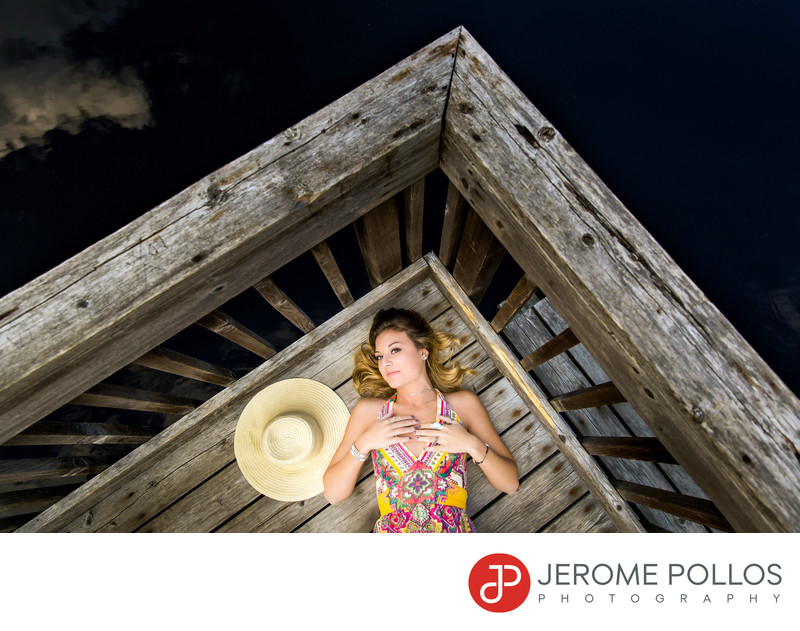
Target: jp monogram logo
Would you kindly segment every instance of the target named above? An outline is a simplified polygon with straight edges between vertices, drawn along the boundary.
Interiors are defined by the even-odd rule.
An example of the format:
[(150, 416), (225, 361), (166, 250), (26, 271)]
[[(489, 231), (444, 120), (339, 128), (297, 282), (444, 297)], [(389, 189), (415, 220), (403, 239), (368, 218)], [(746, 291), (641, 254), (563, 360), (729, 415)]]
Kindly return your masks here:
[(520, 606), (527, 598), (530, 588), (530, 577), (526, 567), (520, 560), (510, 555), (498, 553), (489, 555), (479, 560), (474, 566), (469, 577), (469, 590), (476, 603), (483, 608), (492, 612), (508, 612)]

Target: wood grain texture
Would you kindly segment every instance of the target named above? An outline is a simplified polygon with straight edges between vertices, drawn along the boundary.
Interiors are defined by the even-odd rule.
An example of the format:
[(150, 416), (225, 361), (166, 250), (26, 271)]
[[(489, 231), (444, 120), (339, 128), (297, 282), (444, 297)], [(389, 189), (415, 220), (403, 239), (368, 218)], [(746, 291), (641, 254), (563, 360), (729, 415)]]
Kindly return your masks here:
[(322, 241), (310, 249), (321, 270), (326, 277), (333, 290), (343, 307), (349, 306), (354, 303), (354, 298), (326, 241)]
[(74, 405), (82, 405), (96, 407), (103, 407), (169, 414), (185, 414), (193, 410), (200, 405), (201, 401), (154, 392), (110, 384), (103, 383), (97, 385), (69, 402)]
[(423, 254), (423, 223), (425, 182), (424, 177), (404, 190), (404, 212), (407, 262), (411, 263), (421, 258)]
[(196, 324), (221, 336), (263, 358), (268, 359), (277, 353), (267, 340), (238, 321), (231, 316), (217, 309), (199, 319)]
[(169, 373), (222, 386), (226, 386), (234, 382), (237, 377), (233, 372), (225, 368), (186, 355), (163, 347), (158, 347), (132, 362), (134, 364)]
[(3, 446), (42, 445), (66, 445), (89, 444), (93, 445), (114, 444), (142, 444), (151, 438), (159, 430), (155, 428), (135, 426), (122, 426), (113, 424), (99, 423), (40, 422), (8, 440)]
[(355, 230), (371, 286), (376, 287), (402, 269), (402, 259), (398, 210), (394, 198), (389, 198), (373, 210), (359, 218), (354, 223)]
[[(200, 482), (216, 470), (198, 463), (196, 472), (192, 470), (199, 454), (211, 450), (225, 441), (232, 441), (236, 420), (249, 399), (269, 383), (292, 374), (301, 364), (315, 364), (316, 356), (324, 348), (336, 347), (334, 342), (356, 326), (366, 327), (375, 310), (393, 304), (399, 292), (407, 291), (425, 279), (429, 271), (423, 260), (406, 269), (397, 277), (340, 312), (299, 340), (265, 362), (195, 410), (177, 421), (149, 441), (43, 513), (20, 528), (21, 532), (71, 530), (95, 530), (106, 525), (115, 529), (116, 516), (146, 491), (157, 487), (176, 470), (187, 471), (189, 476), (199, 476)], [(340, 367), (336, 378), (352, 369), (352, 348), (349, 348), (349, 366)], [(135, 524), (129, 531), (141, 524), (134, 514), (130, 523)], [(164, 464), (168, 456), (174, 456), (174, 460)], [(302, 376), (318, 378), (313, 373)], [(233, 449), (231, 445), (220, 449)], [(366, 329), (360, 334), (366, 337)]]
[(446, 267), (450, 267), (455, 259), (462, 233), (467, 210), (466, 200), (459, 190), (452, 182), (448, 182), (448, 188), (440, 240), (439, 258)]
[(486, 226), (483, 221), (472, 209), (468, 209), (463, 232), (459, 247), (453, 272), (453, 276), (474, 303), (479, 304), (498, 268), (505, 253), (505, 249)]
[(626, 500), (665, 512), (727, 532), (733, 531), (729, 523), (714, 505), (708, 500), (688, 496), (625, 481), (615, 481), (614, 484)]
[(491, 322), (492, 327), (496, 332), (500, 333), (506, 325), (530, 298), (535, 293), (536, 289), (528, 280), (526, 276), (523, 275), (514, 288), (509, 296), (502, 304), (493, 318)]
[(523, 368), (528, 371), (572, 348), (580, 343), (578, 339), (570, 329), (566, 329), (544, 344), (524, 357), (520, 362)]
[(279, 312), (302, 331), (306, 333), (310, 332), (315, 327), (314, 323), (304, 311), (281, 289), (280, 289), (270, 277), (266, 277), (254, 285), (254, 288)]
[(533, 281), (540, 286), (618, 388), (665, 445), (739, 531), (800, 531), (800, 402), (562, 138), (468, 33), (463, 31), (449, 99), (442, 146), (442, 169)]
[(623, 459), (630, 459), (664, 463), (675, 463), (674, 457), (670, 454), (656, 438), (622, 437), (603, 437), (592, 436), (581, 438), (581, 442), (587, 452), (593, 455), (598, 455)]
[[(533, 374), (542, 388), (548, 392), (560, 392), (580, 389), (593, 383), (586, 376), (591, 375), (597, 378), (606, 378), (605, 373), (597, 373), (589, 363), (590, 357), (584, 357), (579, 366), (574, 358), (580, 345), (533, 369)], [(507, 326), (504, 334), (517, 353), (524, 355), (530, 350), (540, 347), (544, 342), (552, 338), (552, 333), (543, 320), (543, 313), (548, 313), (547, 299), (529, 302)], [(599, 457), (605, 471), (616, 478), (634, 481), (654, 487), (692, 493), (694, 486), (681, 484), (684, 479), (675, 475), (681, 471), (665, 471), (664, 467), (645, 462)], [(613, 408), (609, 406), (568, 411), (561, 415), (582, 440), (587, 436), (627, 436), (633, 432), (629, 418), (620, 418), (616, 407), (623, 404), (616, 404)], [(703, 527), (648, 508), (641, 511), (648, 521), (672, 532), (696, 531), (705, 532)]]
[(619, 391), (614, 384), (610, 382), (590, 386), (574, 391), (560, 394), (550, 399), (550, 401), (556, 411), (560, 412), (564, 411), (597, 407), (625, 402), (625, 398)]
[(459, 32), (457, 28), (244, 156), (223, 167), (94, 246), (0, 300), (0, 353), (4, 358), (0, 370), (0, 441), (7, 439), (161, 343), (382, 202), (417, 181), (437, 166), (442, 120)]
[(531, 412), (543, 426), (591, 492), (595, 495), (617, 527), (622, 531), (642, 532), (643, 528), (638, 519), (610, 483), (606, 475), (591, 456), (584, 450), (574, 432), (552, 407), (528, 373), (524, 371), (506, 345), (480, 314), (464, 292), (434, 255), (429, 254), (424, 257), (431, 268), (431, 276), (456, 310), (467, 323), (476, 339), (480, 342), (504, 376), (508, 378)]

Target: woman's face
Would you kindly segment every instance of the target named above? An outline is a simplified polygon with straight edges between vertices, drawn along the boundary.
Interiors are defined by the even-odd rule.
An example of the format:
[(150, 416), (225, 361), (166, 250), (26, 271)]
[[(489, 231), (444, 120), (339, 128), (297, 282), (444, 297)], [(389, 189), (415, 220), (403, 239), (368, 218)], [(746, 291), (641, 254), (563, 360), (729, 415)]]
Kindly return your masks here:
[(377, 336), (375, 342), (375, 355), (380, 372), (387, 384), (394, 389), (421, 379), (427, 380), (425, 358), (429, 352), (424, 349), (418, 349), (408, 335), (403, 331), (386, 330)]

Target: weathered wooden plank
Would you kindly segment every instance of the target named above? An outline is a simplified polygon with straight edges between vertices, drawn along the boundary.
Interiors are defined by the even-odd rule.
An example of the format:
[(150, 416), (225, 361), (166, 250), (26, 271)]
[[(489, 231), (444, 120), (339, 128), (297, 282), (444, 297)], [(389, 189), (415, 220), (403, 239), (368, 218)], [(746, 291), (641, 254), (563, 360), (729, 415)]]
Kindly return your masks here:
[(458, 37), (458, 28), (239, 159), (209, 175), (123, 229), (0, 301), (0, 401), (0, 442), (12, 436), (166, 340), (332, 234), (437, 167), (441, 126)]
[[(559, 364), (569, 364), (571, 360), (588, 379), (590, 383), (597, 384), (609, 381), (608, 377), (583, 345), (580, 344), (569, 350), (568, 360)], [(662, 463), (659, 467), (674, 488), (681, 493), (698, 497), (707, 498), (706, 494), (701, 489), (681, 466)], [(610, 408), (605, 408), (619, 418), (622, 423), (630, 432), (633, 436), (644, 437), (654, 437), (653, 432), (641, 418), (629, 403), (619, 403)], [(544, 324), (554, 333), (562, 332), (566, 329), (567, 325), (552, 305), (546, 298), (533, 304), (533, 309)], [(610, 428), (602, 433), (606, 435), (621, 435)], [(637, 479), (633, 477), (616, 475), (622, 479)], [(650, 486), (662, 486), (657, 483)]]
[(70, 404), (97, 407), (104, 407), (170, 414), (186, 414), (199, 406), (203, 402), (192, 399), (116, 385), (103, 383), (99, 384), (72, 400)]
[(164, 347), (157, 347), (131, 363), (168, 373), (222, 386), (226, 386), (234, 382), (237, 377), (232, 371), (205, 361), (197, 359)]
[(333, 290), (343, 307), (353, 304), (354, 299), (336, 261), (326, 241), (323, 241), (311, 248), (312, 253), (320, 268), (326, 277)]
[(297, 327), (305, 333), (310, 332), (316, 326), (304, 311), (281, 290), (270, 277), (266, 277), (253, 286), (272, 306)]
[(404, 210), (407, 262), (411, 263), (421, 258), (423, 253), (423, 224), (424, 202), (425, 180), (422, 178), (404, 190)]
[(470, 204), (482, 216), (519, 265), (546, 294), (605, 371), (655, 433), (737, 529), (747, 531), (800, 531), (800, 402), (619, 201), (467, 33), (463, 31), (449, 99), (442, 145), (441, 168)]
[(481, 218), (472, 209), (468, 209), (465, 222), (464, 229), (453, 272), (453, 276), (474, 303), (479, 304), (500, 264), (505, 253), (505, 249), (486, 226)]
[(457, 188), (452, 182), (448, 182), (448, 189), (443, 220), (439, 254), (440, 259), (445, 266), (449, 267), (455, 259), (462, 233), (467, 210), (466, 200)]
[[(395, 304), (411, 307), (417, 303), (410, 298), (432, 299), (433, 307), (421, 311), (432, 318), (443, 310), (445, 301), (431, 285), (419, 285), (426, 279), (428, 269), (424, 261), (419, 261), (385, 284), (340, 312), (215, 396), (196, 410), (175, 422), (155, 437), (49, 509), (24, 526), (21, 531), (95, 530), (105, 528), (129, 531), (141, 525), (140, 512), (146, 513), (146, 520), (233, 459), (232, 442), (238, 416), (251, 397), (272, 381), (293, 376), (313, 378), (329, 384), (337, 382), (344, 370), (352, 371), (352, 342), (347, 346), (350, 331), (360, 340), (366, 337), (372, 316), (376, 310)], [(338, 366), (330, 375), (318, 364), (322, 349), (337, 349), (340, 345), (349, 349), (348, 366)], [(173, 491), (166, 494), (166, 504), (159, 506), (147, 494), (157, 487), (173, 484), (178, 496), (173, 499)], [(202, 455), (213, 451), (213, 465), (205, 466)], [(129, 519), (123, 528), (117, 516), (129, 510)]]
[(109, 467), (109, 462), (103, 459), (91, 458), (65, 457), (67, 458), (48, 458), (26, 459), (4, 460), (0, 461), (0, 483), (21, 482), (54, 478), (64, 478), (82, 475), (99, 473)]
[(4, 518), (41, 512), (62, 498), (77, 487), (73, 485), (60, 486), (3, 493), (0, 497), (0, 518)]
[(491, 325), (496, 332), (500, 333), (506, 325), (530, 298), (536, 290), (536, 287), (531, 284), (524, 274), (508, 297), (502, 304), (497, 313), (491, 321)]
[(578, 339), (570, 329), (566, 329), (555, 337), (543, 345), (520, 360), (520, 363), (525, 370), (529, 371), (547, 361), (559, 355), (580, 343)]
[[(552, 338), (552, 333), (541, 320), (540, 301), (528, 303), (506, 327), (504, 335), (520, 354), (525, 355), (529, 351), (537, 348)], [(573, 360), (577, 346), (572, 351), (560, 355), (534, 369), (533, 372), (540, 386), (548, 392), (561, 392), (579, 389), (590, 384), (581, 365), (580, 369)], [(630, 430), (620, 419), (614, 408), (604, 407), (566, 411), (563, 416), (579, 436), (618, 436), (629, 435)], [(600, 457), (603, 468), (616, 478), (632, 480), (655, 487), (671, 490), (682, 487), (673, 484), (661, 467), (647, 462)], [(706, 531), (700, 526), (645, 507), (641, 511), (647, 520), (673, 532), (690, 531)]]
[(232, 317), (218, 310), (214, 310), (197, 321), (196, 324), (205, 328), (266, 359), (272, 357), (277, 351), (261, 336), (239, 322)]
[[(102, 530), (131, 531), (180, 498), (195, 493), (197, 487), (216, 472), (234, 461), (233, 444), (234, 432), (238, 416), (247, 401), (237, 402), (227, 414), (218, 419), (213, 432), (207, 432), (172, 453), (165, 454), (158, 463), (138, 479), (133, 480), (108, 499), (101, 502), (92, 509), (93, 528), (98, 528), (102, 522), (110, 522)], [(352, 369), (353, 350), (366, 338), (371, 318), (365, 317), (345, 333), (329, 340), (327, 344), (305, 360), (294, 366), (285, 376), (312, 378), (335, 388), (343, 379), (348, 380)], [(393, 298), (393, 304), (418, 310), (430, 319), (443, 308), (443, 301), (427, 278)], [(136, 495), (128, 496), (132, 490)], [(350, 383), (349, 390), (354, 392)]]
[(259, 497), (260, 493), (245, 480), (236, 462), (232, 462), (191, 493), (185, 496), (139, 528), (136, 532), (161, 532), (165, 533), (184, 532), (210, 532), (234, 514)]
[(587, 490), (581, 480), (559, 451), (522, 481), (519, 489), (514, 495), (501, 497), (487, 510), (476, 516), (473, 520), (479, 532), (535, 532), (552, 520), (584, 494)]
[[(519, 420), (496, 411), (493, 419), (515, 421), (509, 428), (497, 427), (502, 433), (504, 442), (514, 456), (518, 469), (520, 479), (525, 477), (545, 460), (557, 451), (555, 444), (539, 423), (528, 414)], [(467, 510), (470, 515), (478, 514), (496, 499), (505, 495), (493, 488), (477, 466), (471, 460), (468, 465), (468, 495)], [(521, 501), (518, 506), (523, 512), (528, 501)], [(517, 505), (515, 498), (510, 497), (505, 500), (512, 505)], [(525, 409), (520, 399), (516, 396), (517, 403)], [(506, 387), (513, 392), (511, 388), (506, 382)]]
[(727, 532), (733, 532), (733, 528), (711, 501), (705, 499), (697, 498), (629, 482), (615, 480), (614, 483), (622, 496), (628, 501), (650, 507), (665, 512)]
[(570, 507), (562, 514), (539, 531), (543, 533), (594, 533), (619, 532), (591, 494), (587, 493), (584, 497)]
[(356, 220), (354, 226), (368, 276), (372, 287), (376, 287), (402, 269), (402, 259), (400, 239), (398, 210), (394, 198), (389, 198), (377, 207)]
[(625, 459), (630, 459), (675, 464), (674, 457), (665, 449), (658, 439), (649, 437), (606, 437), (588, 436), (581, 438), (581, 443), (588, 452), (593, 455)]
[(623, 531), (643, 531), (639, 520), (618, 494), (594, 459), (584, 450), (574, 432), (552, 407), (528, 373), (523, 370), (507, 346), (476, 309), (467, 296), (435, 256), (429, 254), (424, 257), (431, 268), (431, 276), (459, 314), (467, 323), (476, 339), (481, 343), (500, 371), (512, 384), (531, 412), (544, 427), (592, 493), (596, 496), (618, 528)]
[(560, 394), (550, 399), (550, 401), (556, 411), (563, 412), (563, 411), (581, 409), (625, 402), (625, 398), (619, 391), (613, 383), (607, 382), (607, 383), (590, 386), (571, 392)]
[(112, 444), (141, 444), (145, 442), (158, 432), (158, 428), (95, 423), (78, 423), (40, 422), (8, 440), (3, 446), (60, 445), (66, 445), (89, 444), (93, 445)]

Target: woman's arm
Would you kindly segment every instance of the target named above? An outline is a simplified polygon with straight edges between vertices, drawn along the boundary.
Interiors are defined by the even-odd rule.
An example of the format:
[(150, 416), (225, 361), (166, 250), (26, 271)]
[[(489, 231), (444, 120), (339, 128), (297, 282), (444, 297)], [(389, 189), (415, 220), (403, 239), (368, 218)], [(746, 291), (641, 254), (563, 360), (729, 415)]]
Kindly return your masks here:
[(383, 404), (379, 399), (362, 398), (357, 402), (351, 414), (342, 441), (333, 456), (331, 462), (323, 476), (324, 495), (330, 504), (346, 499), (352, 493), (364, 462), (353, 457), (350, 450), (353, 443), (361, 453), (367, 454), (374, 449), (378, 449), (394, 444), (410, 440), (412, 430), (417, 421), (411, 417), (393, 417), (381, 420), (377, 418)]
[(460, 391), (446, 395), (447, 400), (460, 417), (463, 425), (451, 424), (440, 430), (430, 429), (428, 425), (417, 431), (417, 436), (425, 437), (432, 440), (438, 438), (441, 450), (457, 453), (468, 453), (480, 467), (489, 481), (496, 489), (512, 495), (517, 489), (519, 485), (517, 465), (512, 455), (496, 431), (483, 404), (475, 394), (469, 391)]

